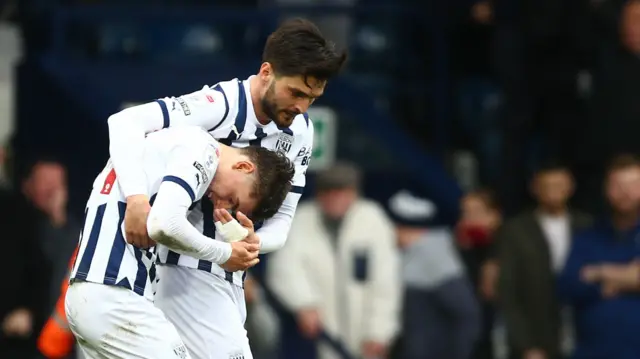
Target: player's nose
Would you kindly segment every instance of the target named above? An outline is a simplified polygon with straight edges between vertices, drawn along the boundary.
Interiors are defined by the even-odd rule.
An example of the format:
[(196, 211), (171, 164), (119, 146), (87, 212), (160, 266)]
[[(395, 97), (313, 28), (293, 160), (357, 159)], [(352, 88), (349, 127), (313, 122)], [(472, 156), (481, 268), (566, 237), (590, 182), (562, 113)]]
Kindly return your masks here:
[(309, 107), (311, 103), (311, 102), (305, 99), (300, 99), (302, 100), (297, 101), (294, 107), (295, 107), (295, 111), (299, 114), (305, 113)]

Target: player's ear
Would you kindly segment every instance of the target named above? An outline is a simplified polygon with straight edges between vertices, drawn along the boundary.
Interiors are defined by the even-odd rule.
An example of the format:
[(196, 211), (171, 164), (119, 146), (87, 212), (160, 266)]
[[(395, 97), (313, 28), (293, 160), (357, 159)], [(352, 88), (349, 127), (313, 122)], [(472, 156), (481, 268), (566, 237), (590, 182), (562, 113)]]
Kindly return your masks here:
[(259, 75), (260, 78), (263, 82), (268, 83), (272, 77), (273, 77), (274, 73), (272, 65), (268, 62), (263, 62), (260, 68)]
[(255, 165), (252, 162), (248, 161), (239, 161), (234, 164), (233, 168), (246, 174), (250, 174), (256, 171)]

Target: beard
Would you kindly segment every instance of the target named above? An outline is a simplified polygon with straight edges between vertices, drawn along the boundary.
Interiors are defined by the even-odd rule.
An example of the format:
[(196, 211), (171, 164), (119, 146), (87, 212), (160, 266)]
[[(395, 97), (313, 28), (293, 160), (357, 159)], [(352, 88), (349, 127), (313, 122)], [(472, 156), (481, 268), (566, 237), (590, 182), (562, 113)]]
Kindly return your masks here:
[(274, 122), (280, 127), (288, 127), (292, 124), (293, 120), (297, 114), (295, 114), (290, 118), (282, 116), (283, 111), (279, 110), (275, 97), (275, 81), (269, 87), (266, 92), (264, 96), (260, 99), (260, 104), (265, 115)]
[(270, 119), (275, 122), (279, 125), (278, 116), (277, 117), (278, 111), (277, 105), (275, 101), (275, 83), (273, 82), (266, 91), (265, 95), (261, 98), (260, 103), (263, 111), (268, 117)]

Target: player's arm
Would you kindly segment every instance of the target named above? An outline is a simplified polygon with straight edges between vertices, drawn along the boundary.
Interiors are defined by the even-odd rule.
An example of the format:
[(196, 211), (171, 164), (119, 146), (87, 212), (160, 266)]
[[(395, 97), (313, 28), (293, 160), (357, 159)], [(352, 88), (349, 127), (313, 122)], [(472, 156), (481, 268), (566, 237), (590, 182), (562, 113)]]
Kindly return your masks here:
[(193, 125), (209, 130), (222, 126), (228, 116), (229, 110), (229, 97), (220, 86), (212, 88), (206, 87), (194, 93), (178, 97), (169, 97), (123, 110), (109, 117), (108, 121), (110, 144), (110, 155), (114, 168), (118, 174), (118, 180), (125, 197), (136, 195), (148, 195), (146, 176), (142, 168), (143, 142), (146, 135), (155, 131), (172, 126)]
[(231, 245), (227, 243), (213, 240), (200, 233), (187, 219), (187, 212), (193, 203), (203, 196), (215, 173), (217, 165), (217, 157), (214, 147), (209, 145), (201, 146), (195, 146), (191, 144), (185, 144), (174, 149), (169, 160), (166, 174), (161, 184), (147, 222), (149, 236), (155, 241), (166, 246), (175, 252), (210, 261), (219, 264), (223, 264), (230, 258), (232, 251)]
[(288, 235), (298, 203), (300, 199), (306, 183), (306, 173), (312, 153), (313, 139), (314, 134), (313, 123), (309, 120), (309, 127), (304, 139), (302, 147), (294, 161), (295, 171), (292, 189), (285, 199), (277, 213), (270, 219), (265, 221), (264, 224), (256, 233), (260, 240), (260, 254), (273, 252), (283, 247), (287, 239)]

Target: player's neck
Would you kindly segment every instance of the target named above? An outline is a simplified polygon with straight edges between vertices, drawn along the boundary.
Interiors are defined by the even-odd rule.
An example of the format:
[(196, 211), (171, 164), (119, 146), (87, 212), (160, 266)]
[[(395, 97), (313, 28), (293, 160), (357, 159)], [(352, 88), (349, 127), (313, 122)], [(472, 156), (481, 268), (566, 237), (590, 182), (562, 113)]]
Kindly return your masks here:
[(252, 104), (254, 109), (255, 115), (260, 124), (266, 125), (272, 121), (265, 113), (262, 108), (260, 100), (260, 80), (258, 76), (251, 77), (249, 82), (250, 84), (250, 92)]
[(220, 155), (219, 158), (219, 166), (224, 167), (225, 165), (234, 163), (241, 155), (241, 150), (237, 148), (232, 147), (221, 144), (219, 148)]

